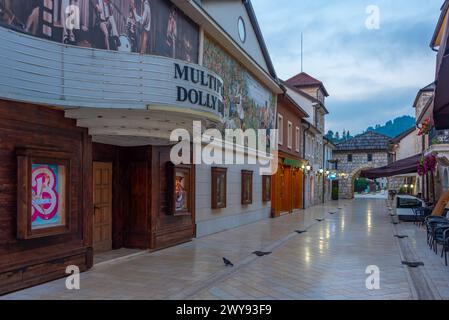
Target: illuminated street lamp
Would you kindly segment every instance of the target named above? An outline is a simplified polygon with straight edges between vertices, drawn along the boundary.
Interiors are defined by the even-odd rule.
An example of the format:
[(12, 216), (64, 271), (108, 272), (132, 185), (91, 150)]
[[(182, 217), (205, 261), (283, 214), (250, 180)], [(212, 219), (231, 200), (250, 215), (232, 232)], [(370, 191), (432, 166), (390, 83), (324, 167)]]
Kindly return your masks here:
[(311, 170), (311, 166), (309, 165), (307, 165), (306, 168), (307, 171), (310, 171)]

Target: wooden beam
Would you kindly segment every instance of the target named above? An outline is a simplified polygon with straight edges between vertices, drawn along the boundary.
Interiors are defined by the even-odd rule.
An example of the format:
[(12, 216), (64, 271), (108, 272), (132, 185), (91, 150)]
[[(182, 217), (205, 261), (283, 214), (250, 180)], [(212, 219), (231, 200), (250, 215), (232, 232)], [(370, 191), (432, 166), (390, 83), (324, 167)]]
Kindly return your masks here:
[(447, 205), (449, 201), (449, 190), (447, 190), (440, 198), (432, 213), (432, 216), (442, 216)]

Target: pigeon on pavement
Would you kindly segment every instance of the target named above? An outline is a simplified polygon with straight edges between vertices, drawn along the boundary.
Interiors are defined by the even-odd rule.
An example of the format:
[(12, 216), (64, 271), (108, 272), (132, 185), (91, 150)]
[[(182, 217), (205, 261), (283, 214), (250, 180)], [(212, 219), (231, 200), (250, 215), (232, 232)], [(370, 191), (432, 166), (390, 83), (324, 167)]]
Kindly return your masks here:
[(224, 257), (223, 256), (223, 261), (226, 266), (229, 266), (233, 267), (234, 265), (233, 263)]

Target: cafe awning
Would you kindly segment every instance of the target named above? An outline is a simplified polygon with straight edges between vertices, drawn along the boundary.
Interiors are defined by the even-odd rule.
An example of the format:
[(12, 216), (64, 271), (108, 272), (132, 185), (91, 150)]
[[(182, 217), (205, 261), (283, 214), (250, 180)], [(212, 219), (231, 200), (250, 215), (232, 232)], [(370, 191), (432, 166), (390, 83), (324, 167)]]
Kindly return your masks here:
[(449, 129), (449, 71), (449, 55), (446, 55), (443, 59), (438, 75), (438, 78), (436, 82), (435, 98), (434, 103), (434, 116), (433, 116), (436, 129), (438, 130)]
[(362, 171), (360, 176), (370, 179), (374, 179), (379, 178), (388, 177), (405, 174), (416, 173), (417, 171), (417, 165), (421, 158), (422, 154), (417, 154), (417, 155), (404, 159), (395, 162), (383, 167), (372, 169)]

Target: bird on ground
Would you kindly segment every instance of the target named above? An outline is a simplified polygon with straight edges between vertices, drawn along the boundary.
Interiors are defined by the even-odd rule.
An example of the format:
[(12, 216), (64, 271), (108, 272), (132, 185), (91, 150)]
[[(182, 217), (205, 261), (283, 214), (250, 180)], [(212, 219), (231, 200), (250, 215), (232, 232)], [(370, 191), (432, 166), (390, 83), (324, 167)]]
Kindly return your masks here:
[(226, 266), (230, 266), (233, 267), (234, 265), (232, 262), (224, 257), (223, 256), (223, 261)]

